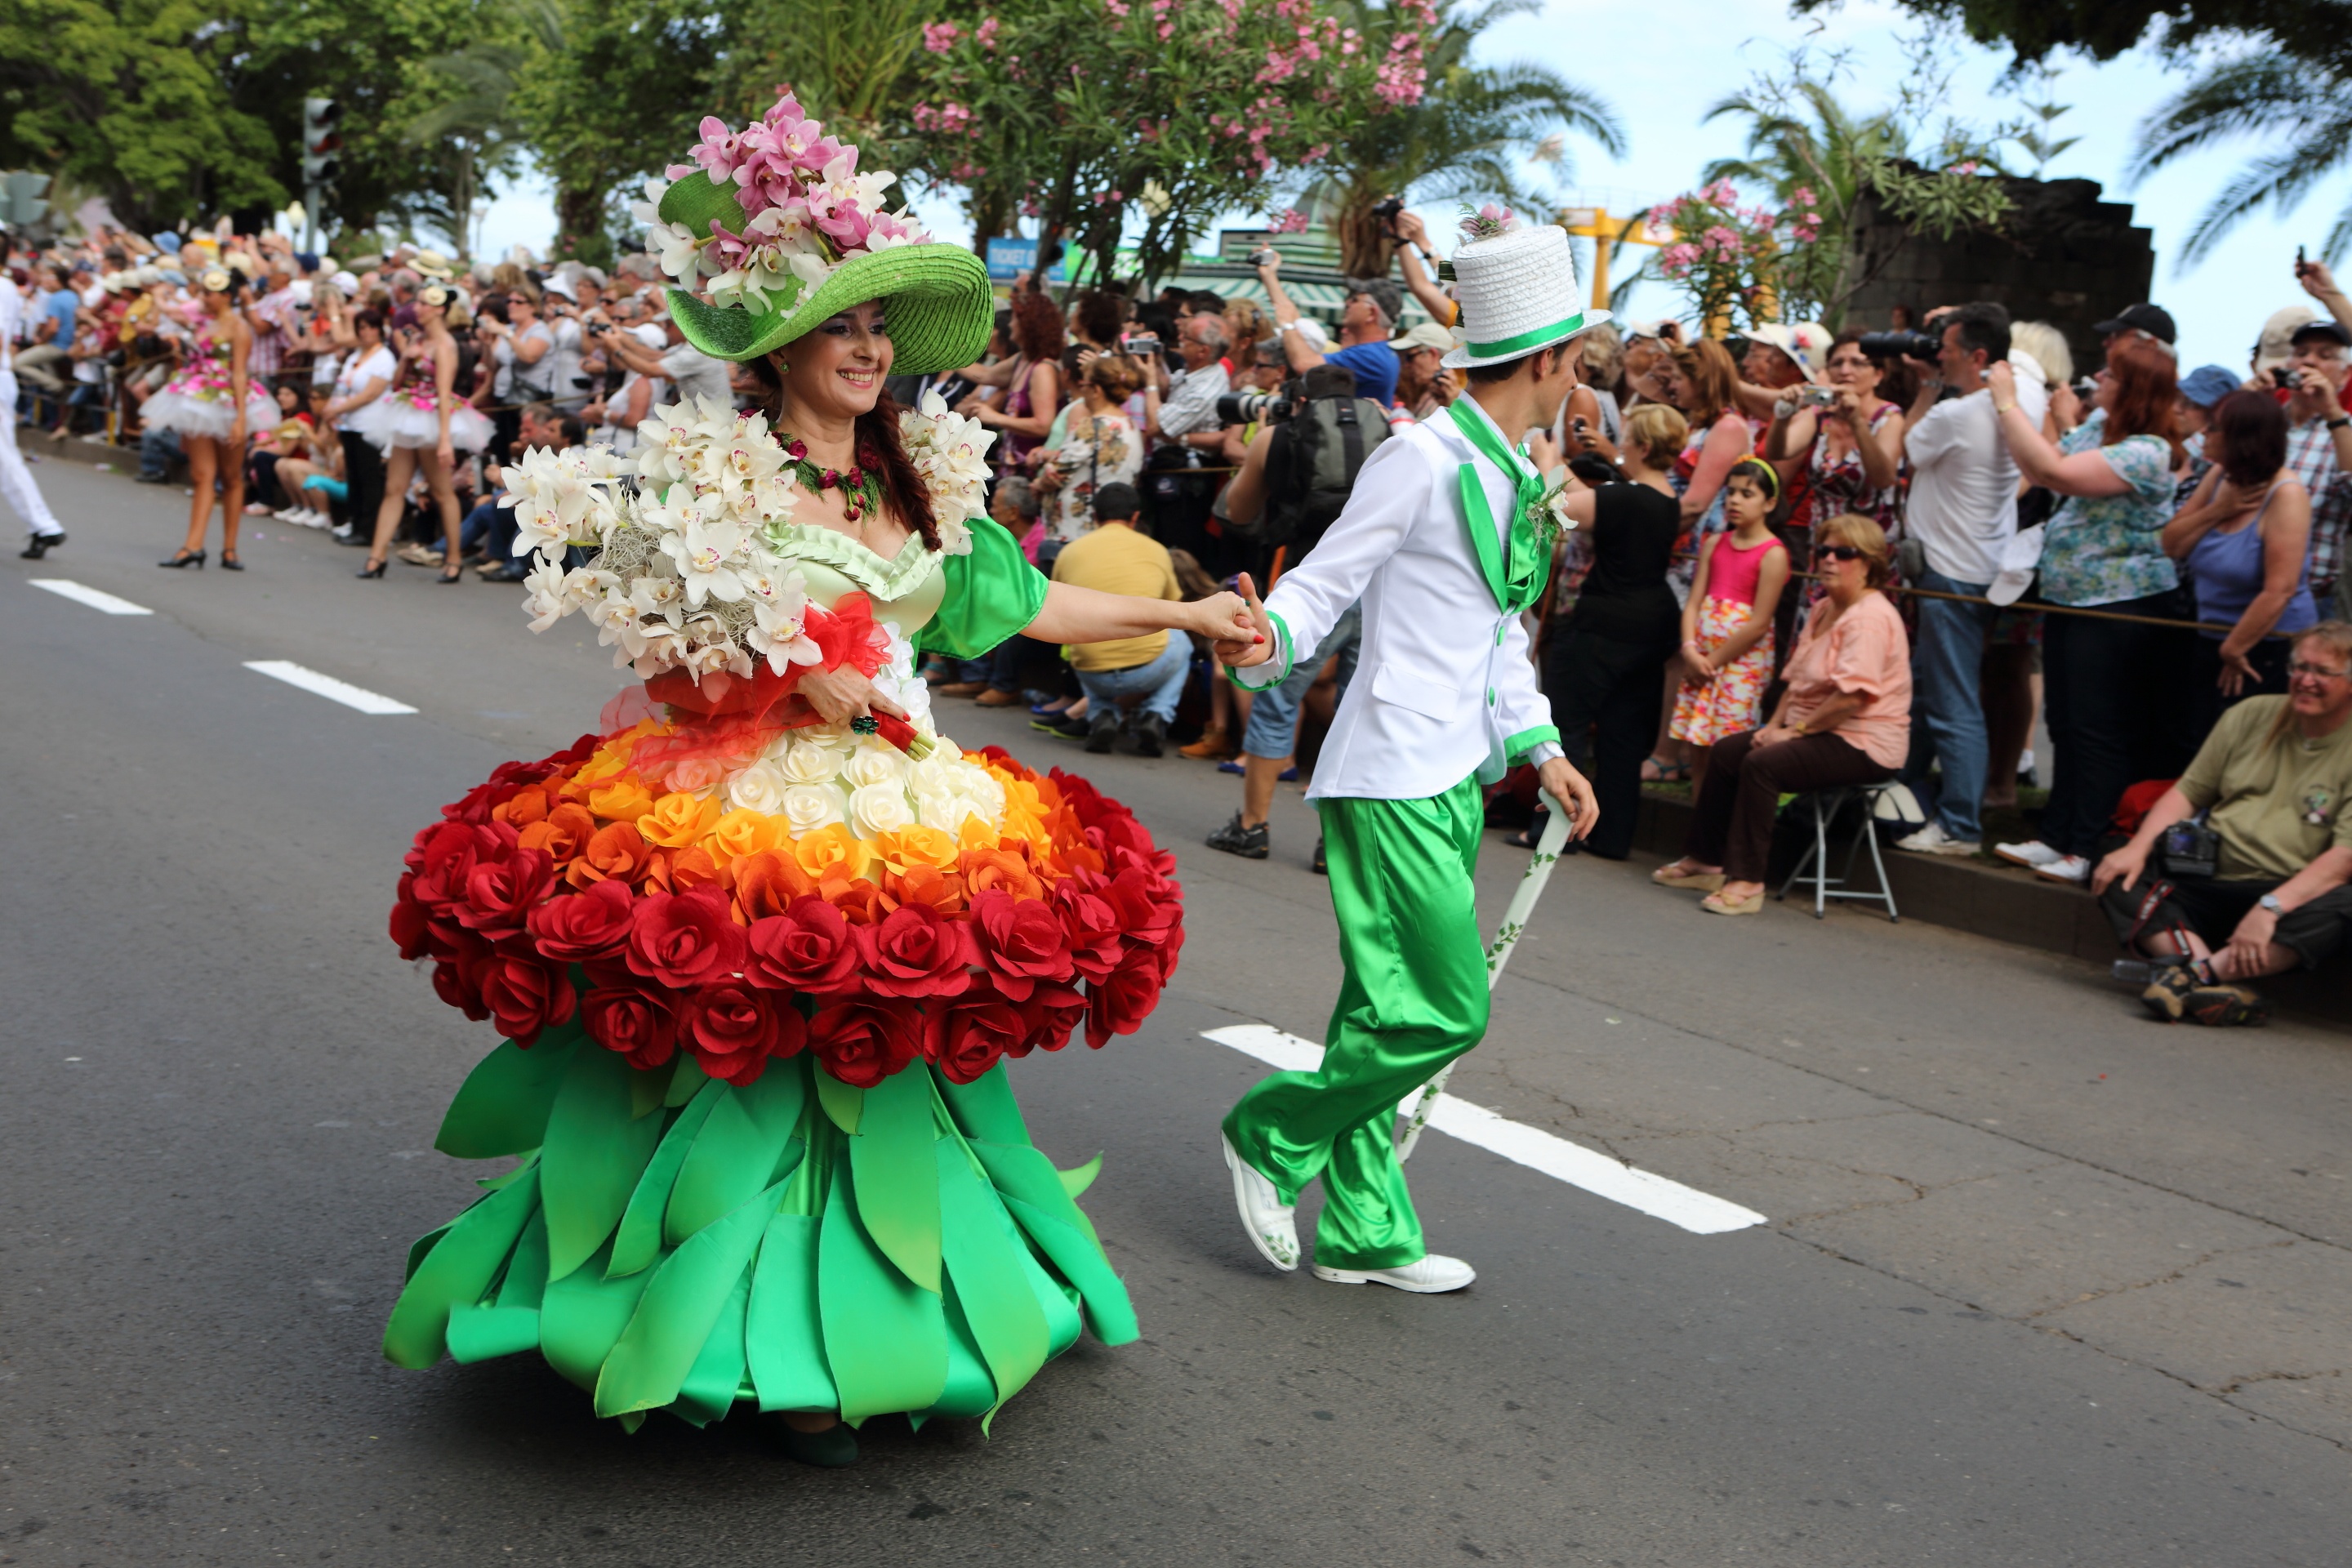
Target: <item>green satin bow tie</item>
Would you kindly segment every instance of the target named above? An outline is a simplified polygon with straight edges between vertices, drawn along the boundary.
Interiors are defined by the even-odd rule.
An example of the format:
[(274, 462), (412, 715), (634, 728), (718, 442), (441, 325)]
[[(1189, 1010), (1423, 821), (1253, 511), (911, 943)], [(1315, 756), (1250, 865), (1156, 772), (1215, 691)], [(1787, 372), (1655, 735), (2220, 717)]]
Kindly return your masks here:
[(1456, 400), (1452, 409), (1455, 427), (1475, 449), (1511, 479), (1516, 487), (1507, 556), (1501, 545), (1485, 486), (1474, 462), (1462, 464), (1458, 472), (1465, 520), (1487, 584), (1503, 610), (1511, 614), (1528, 608), (1541, 594), (1549, 574), (1553, 531), (1543, 515), (1544, 481), (1522, 450), (1513, 451), (1486, 414), (1465, 395)]

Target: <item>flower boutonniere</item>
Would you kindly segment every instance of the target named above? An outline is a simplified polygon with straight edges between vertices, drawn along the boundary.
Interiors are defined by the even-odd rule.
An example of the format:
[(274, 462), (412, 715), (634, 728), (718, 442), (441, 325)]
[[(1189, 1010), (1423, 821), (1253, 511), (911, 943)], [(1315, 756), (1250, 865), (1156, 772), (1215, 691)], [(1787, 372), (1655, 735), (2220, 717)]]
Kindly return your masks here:
[(1529, 506), (1529, 521), (1546, 538), (1577, 527), (1576, 520), (1567, 510), (1569, 470), (1563, 465), (1556, 465), (1544, 474), (1544, 489), (1540, 496)]

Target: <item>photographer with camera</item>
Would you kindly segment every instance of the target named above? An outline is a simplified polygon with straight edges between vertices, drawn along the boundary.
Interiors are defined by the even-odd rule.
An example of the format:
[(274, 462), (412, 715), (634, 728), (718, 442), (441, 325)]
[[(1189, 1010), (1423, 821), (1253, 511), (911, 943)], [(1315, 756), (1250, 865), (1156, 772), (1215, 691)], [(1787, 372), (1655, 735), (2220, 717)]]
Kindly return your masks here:
[(2294, 329), (2290, 342), (2292, 360), (2264, 371), (2257, 382), (2283, 399), (2290, 426), (2286, 463), (2311, 494), (2310, 588), (2324, 611), (2338, 601), (2339, 591), (2347, 586), (2343, 571), (2347, 526), (2352, 524), (2352, 418), (2341, 403), (2352, 365), (2347, 365), (2347, 351), (2352, 351), (2352, 331), (2335, 320), (2313, 319)]
[(1299, 374), (1325, 363), (1341, 365), (1354, 376), (1357, 395), (1387, 408), (1394, 404), (1400, 367), (1396, 352), (1389, 346), (1402, 307), (1402, 293), (1394, 283), (1385, 279), (1349, 279), (1339, 325), (1340, 350), (1327, 354), (1315, 347), (1300, 333), (1300, 313), (1279, 281), (1281, 256), (1270, 248), (1255, 253), (1251, 259), (1273, 305), (1276, 326), (1291, 369)]
[[(1233, 530), (1247, 533), (1265, 562), (1276, 552), (1293, 567), (1307, 556), (1348, 504), (1365, 460), (1391, 433), (1385, 408), (1359, 394), (1352, 374), (1341, 365), (1318, 364), (1276, 394), (1223, 399), (1219, 415), (1230, 423), (1265, 422), (1234, 481), (1220, 500), (1221, 515)], [(1264, 859), (1271, 852), (1268, 819), (1276, 784), (1294, 758), (1299, 710), (1327, 668), (1335, 673), (1336, 699), (1343, 699), (1355, 668), (1360, 638), (1360, 614), (1353, 605), (1342, 612), (1311, 659), (1301, 660), (1278, 685), (1255, 694), (1241, 743), (1244, 800), (1234, 817), (1207, 838), (1207, 846), (1244, 858)], [(1319, 840), (1311, 866), (1320, 873), (1325, 859)]]
[(1398, 254), (1405, 277), (1407, 289), (1429, 314), (1432, 322), (1449, 334), (1459, 315), (1458, 305), (1437, 280), (1440, 263), (1427, 238), (1426, 227), (1418, 216), (1405, 211), (1402, 198), (1391, 195), (1377, 205), (1373, 211), (1390, 235), (1401, 242)]
[(665, 310), (631, 329), (602, 333), (605, 351), (614, 363), (639, 376), (665, 380), (669, 385), (658, 394), (664, 401), (677, 402), (689, 397), (707, 397), (724, 406), (732, 401), (728, 363), (696, 350)]
[(546, 396), (562, 413), (578, 414), (590, 399), (589, 379), (582, 363), (588, 345), (572, 284), (559, 275), (551, 275), (541, 281), (542, 324), (550, 335), (551, 346), (538, 367), (545, 373)]
[[(2016, 531), (2021, 474), (2003, 435), (1985, 372), (2010, 355), (2010, 317), (1999, 303), (1975, 301), (1931, 317), (1931, 331), (1865, 334), (1858, 342), (1866, 354), (1904, 357), (1919, 375), (1919, 394), (1905, 417), (1904, 453), (1914, 470), (1905, 524), (1923, 563), (1916, 586), (1979, 601), (2001, 569), (2001, 554)], [(1990, 604), (1924, 597), (1917, 600), (1912, 760), (1904, 778), (1916, 788), (1926, 781), (1929, 762), (1940, 760), (1942, 773), (1937, 803), (1924, 827), (1897, 842), (1902, 849), (1951, 856), (1974, 856), (1981, 844), (1980, 812), (1990, 759), (1990, 739), (1979, 689), (1987, 631), (1997, 611)], [(2013, 394), (2028, 423), (2040, 427), (2048, 397), (2038, 376), (2020, 378)]]
[(1864, 347), (1862, 332), (1847, 331), (1833, 338), (1827, 353), (1826, 384), (1802, 384), (1780, 396), (1763, 443), (1764, 455), (1777, 464), (1800, 464), (1808, 479), (1803, 500), (1788, 521), (1811, 545), (1822, 521), (1853, 511), (1873, 518), (1893, 541), (1898, 534), (1898, 487), (1904, 453), (1904, 409), (1878, 395), (1883, 368)]

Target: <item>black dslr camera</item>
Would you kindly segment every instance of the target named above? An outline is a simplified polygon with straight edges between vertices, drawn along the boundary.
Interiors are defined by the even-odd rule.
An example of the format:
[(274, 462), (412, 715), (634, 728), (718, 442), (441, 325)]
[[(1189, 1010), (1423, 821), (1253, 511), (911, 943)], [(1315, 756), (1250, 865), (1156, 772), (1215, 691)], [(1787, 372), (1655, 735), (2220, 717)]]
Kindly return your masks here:
[(1939, 335), (1910, 331), (1864, 333), (1857, 343), (1864, 353), (1875, 359), (1909, 358), (1933, 363), (1941, 353), (1942, 341)]
[(1223, 425), (1234, 426), (1261, 422), (1277, 423), (1288, 420), (1296, 411), (1301, 385), (1294, 380), (1277, 393), (1228, 394), (1218, 398), (1214, 406), (1218, 419)]

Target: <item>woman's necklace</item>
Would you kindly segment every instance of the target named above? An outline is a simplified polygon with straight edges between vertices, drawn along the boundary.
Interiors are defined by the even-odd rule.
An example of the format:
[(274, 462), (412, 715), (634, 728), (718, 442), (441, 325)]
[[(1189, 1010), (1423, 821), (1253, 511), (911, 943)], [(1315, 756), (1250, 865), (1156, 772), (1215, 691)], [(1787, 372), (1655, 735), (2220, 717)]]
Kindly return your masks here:
[(838, 488), (843, 493), (845, 520), (854, 523), (868, 513), (879, 512), (883, 489), (878, 475), (859, 466), (852, 466), (845, 473), (833, 468), (822, 468), (808, 459), (805, 443), (797, 437), (787, 440), (783, 447), (802, 486), (814, 492)]

